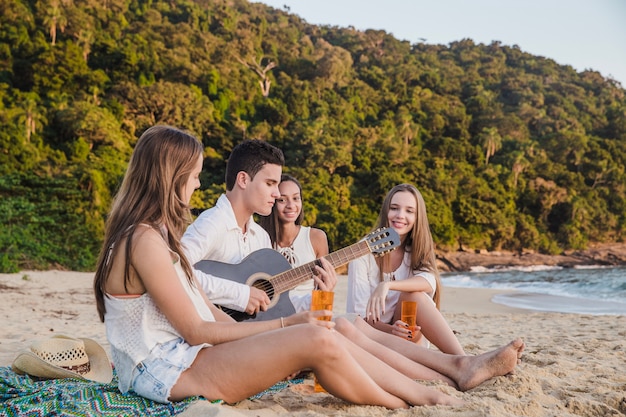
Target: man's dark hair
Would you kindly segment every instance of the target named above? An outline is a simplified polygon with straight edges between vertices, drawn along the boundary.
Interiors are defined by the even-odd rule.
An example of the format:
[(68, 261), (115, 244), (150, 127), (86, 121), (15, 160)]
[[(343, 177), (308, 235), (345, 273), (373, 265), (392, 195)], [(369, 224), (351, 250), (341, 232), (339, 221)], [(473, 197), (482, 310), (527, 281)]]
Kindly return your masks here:
[(237, 174), (242, 171), (246, 172), (253, 180), (255, 175), (262, 169), (264, 165), (269, 164), (284, 166), (285, 161), (283, 152), (278, 148), (264, 141), (255, 139), (253, 140), (246, 140), (234, 147), (227, 162), (225, 179), (227, 191), (232, 190), (236, 181)]

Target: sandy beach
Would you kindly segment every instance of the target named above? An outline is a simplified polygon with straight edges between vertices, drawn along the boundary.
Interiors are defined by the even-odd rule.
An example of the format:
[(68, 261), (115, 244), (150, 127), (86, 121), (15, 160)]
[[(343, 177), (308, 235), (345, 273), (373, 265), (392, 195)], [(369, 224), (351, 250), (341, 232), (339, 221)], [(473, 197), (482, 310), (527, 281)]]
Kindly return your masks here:
[[(183, 416), (340, 416), (433, 416), (437, 417), (452, 416), (472, 417), (479, 416), (530, 416), (537, 417), (560, 416), (626, 416), (626, 316), (600, 316), (539, 312), (512, 308), (491, 302), (491, 298), (502, 291), (479, 289), (444, 288), (442, 310), (468, 354), (478, 354), (497, 347), (519, 336), (526, 342), (526, 351), (515, 375), (495, 378), (463, 394), (438, 383), (428, 384), (465, 400), (467, 404), (461, 407), (414, 407), (408, 410), (390, 410), (380, 407), (353, 406), (326, 394), (313, 394), (310, 380), (256, 400), (246, 400), (234, 405), (211, 405), (203, 401), (193, 405), (184, 412)], [(108, 350), (103, 324), (98, 321), (92, 290), (93, 274), (62, 271), (25, 271), (17, 274), (0, 274), (0, 366), (9, 366), (19, 350), (27, 347), (32, 340), (56, 334), (93, 338)], [(335, 313), (345, 312), (345, 276), (341, 276), (336, 292)]]

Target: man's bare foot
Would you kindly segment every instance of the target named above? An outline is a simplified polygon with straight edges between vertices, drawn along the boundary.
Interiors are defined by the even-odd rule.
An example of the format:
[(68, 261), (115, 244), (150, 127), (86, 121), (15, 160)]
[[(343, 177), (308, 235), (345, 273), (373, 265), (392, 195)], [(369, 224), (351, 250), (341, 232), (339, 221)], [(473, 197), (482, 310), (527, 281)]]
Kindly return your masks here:
[(457, 382), (460, 391), (466, 391), (473, 388), (494, 377), (508, 374), (513, 372), (522, 355), (525, 345), (522, 339), (518, 338), (508, 344), (497, 349), (477, 356), (467, 356), (459, 358), (461, 371), (461, 374)]

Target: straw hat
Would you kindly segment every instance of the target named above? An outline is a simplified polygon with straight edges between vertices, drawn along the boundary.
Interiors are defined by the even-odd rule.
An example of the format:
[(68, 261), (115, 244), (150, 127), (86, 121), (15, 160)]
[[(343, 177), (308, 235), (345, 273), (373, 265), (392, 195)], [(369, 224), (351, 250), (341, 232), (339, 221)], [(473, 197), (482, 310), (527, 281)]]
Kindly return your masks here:
[(28, 350), (21, 351), (13, 362), (12, 367), (15, 372), (48, 379), (65, 378), (74, 378), (90, 380), (105, 383), (110, 383), (112, 379), (112, 367), (105, 350), (94, 340), (83, 338), (78, 339), (62, 335), (56, 335), (50, 338), (33, 342)]

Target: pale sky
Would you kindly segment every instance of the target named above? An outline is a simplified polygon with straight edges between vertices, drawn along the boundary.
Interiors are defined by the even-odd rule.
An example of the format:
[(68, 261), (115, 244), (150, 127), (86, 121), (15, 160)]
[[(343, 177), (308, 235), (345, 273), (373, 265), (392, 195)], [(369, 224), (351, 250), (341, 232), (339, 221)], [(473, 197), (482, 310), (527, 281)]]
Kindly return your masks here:
[(312, 24), (347, 27), (352, 26), (359, 30), (372, 29), (383, 29), (398, 38), (412, 43), (445, 44), (467, 38), (477, 43), (489, 44), (493, 41), (499, 41), (504, 45), (517, 45), (522, 51), (552, 59), (561, 65), (570, 65), (577, 71), (588, 69), (600, 72), (603, 76), (617, 80), (626, 89), (626, 0), (391, 0), (262, 0), (261, 2), (281, 10), (285, 4), (290, 8), (289, 13), (295, 14)]

